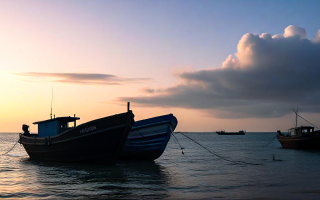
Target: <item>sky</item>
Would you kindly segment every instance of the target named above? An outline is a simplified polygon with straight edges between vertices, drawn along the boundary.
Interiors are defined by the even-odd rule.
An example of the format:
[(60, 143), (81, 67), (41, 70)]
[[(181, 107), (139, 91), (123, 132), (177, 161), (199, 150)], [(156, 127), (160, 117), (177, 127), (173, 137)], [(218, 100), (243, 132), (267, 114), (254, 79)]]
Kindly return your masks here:
[[(48, 119), (50, 115), (51, 103), (54, 116), (77, 116), (81, 118), (77, 124), (126, 111), (126, 102), (130, 101), (135, 120), (139, 120), (171, 113), (177, 117), (178, 123), (176, 131), (203, 132), (248, 130), (248, 132), (286, 130), (294, 126), (295, 116), (292, 110), (298, 108), (301, 115), (320, 128), (320, 49), (320, 2), (316, 0), (312, 1), (234, 1), (178, 0), (172, 1), (148, 0), (122, 1), (36, 1), (15, 1), (0, 1), (0, 84), (1, 88), (0, 105), (0, 132), (21, 132), (22, 124), (29, 124), (31, 132), (37, 132), (37, 128), (32, 122)], [(309, 125), (305, 121), (299, 120), (298, 125)]]

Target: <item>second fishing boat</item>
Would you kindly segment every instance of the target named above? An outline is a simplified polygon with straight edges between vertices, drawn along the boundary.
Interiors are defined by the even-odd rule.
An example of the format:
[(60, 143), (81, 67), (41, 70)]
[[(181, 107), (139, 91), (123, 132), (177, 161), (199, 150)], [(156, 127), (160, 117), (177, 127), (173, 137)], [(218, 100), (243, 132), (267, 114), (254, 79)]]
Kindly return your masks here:
[(160, 157), (164, 151), (171, 136), (171, 134), (175, 129), (178, 123), (176, 118), (172, 113), (167, 115), (159, 116), (143, 120), (137, 121), (134, 125), (127, 139), (124, 147), (121, 154), (121, 159), (132, 160), (154, 160)]

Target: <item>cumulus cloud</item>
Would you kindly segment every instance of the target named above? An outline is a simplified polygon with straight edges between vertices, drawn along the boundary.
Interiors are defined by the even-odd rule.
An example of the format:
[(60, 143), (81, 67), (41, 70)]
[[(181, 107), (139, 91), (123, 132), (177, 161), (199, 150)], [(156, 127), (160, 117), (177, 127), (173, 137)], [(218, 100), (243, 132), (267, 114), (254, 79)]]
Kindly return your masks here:
[(259, 35), (248, 33), (243, 36), (238, 44), (236, 53), (227, 57), (220, 68), (195, 71), (191, 72), (183, 72), (177, 75), (184, 83), (167, 88), (160, 93), (155, 94), (151, 96), (129, 97), (120, 97), (116, 101), (130, 101), (145, 106), (175, 107), (199, 109), (219, 117), (226, 118), (267, 117), (279, 117), (293, 111), (291, 109), (298, 106), (300, 110), (307, 112), (313, 112), (320, 113), (320, 101), (318, 101), (320, 94), (320, 45), (319, 41), (320, 37), (319, 31), (314, 39), (307, 39), (305, 29), (291, 25), (286, 28), (283, 34), (278, 34), (273, 36), (267, 33)]
[(291, 25), (287, 27), (284, 31), (284, 37), (290, 37), (298, 35), (302, 38), (306, 38), (306, 31), (305, 29), (298, 26)]
[(319, 43), (320, 41), (320, 30), (318, 30), (314, 39), (313, 40), (314, 42)]
[(118, 85), (130, 83), (139, 83), (149, 81), (151, 80), (147, 78), (124, 78), (113, 75), (107, 74), (82, 73), (49, 73), (31, 72), (27, 72), (25, 73), (16, 73), (15, 75), (28, 78), (26, 81), (34, 80), (38, 81), (41, 80), (54, 82), (69, 83), (77, 84), (96, 85)]

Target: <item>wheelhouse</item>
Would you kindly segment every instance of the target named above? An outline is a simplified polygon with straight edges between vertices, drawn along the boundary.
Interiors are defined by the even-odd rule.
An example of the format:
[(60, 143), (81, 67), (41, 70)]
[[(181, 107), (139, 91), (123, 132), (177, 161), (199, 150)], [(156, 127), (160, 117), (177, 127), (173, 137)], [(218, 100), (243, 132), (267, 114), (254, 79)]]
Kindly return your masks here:
[(292, 128), (288, 130), (288, 134), (291, 136), (301, 136), (306, 134), (311, 133), (314, 131), (314, 127), (308, 126), (302, 126), (300, 127)]
[[(70, 117), (59, 117), (43, 121), (34, 122), (33, 124), (38, 124), (38, 137), (50, 137), (55, 136), (59, 134), (75, 127), (76, 127), (76, 120), (77, 120), (81, 119), (77, 117), (72, 117), (68, 116)], [(72, 127), (72, 123), (73, 121), (73, 125)]]

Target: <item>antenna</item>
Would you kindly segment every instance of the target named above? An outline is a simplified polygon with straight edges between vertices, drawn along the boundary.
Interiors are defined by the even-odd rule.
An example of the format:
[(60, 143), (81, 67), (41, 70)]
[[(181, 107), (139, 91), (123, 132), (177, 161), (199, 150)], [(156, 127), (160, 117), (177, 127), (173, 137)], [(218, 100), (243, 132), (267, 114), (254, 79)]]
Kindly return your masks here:
[(297, 128), (297, 124), (298, 112), (298, 107), (296, 113), (295, 111), (296, 115), (296, 124), (295, 128)]
[(51, 110), (50, 117), (52, 120), (52, 110), (53, 96), (53, 86), (52, 89), (52, 95), (51, 106)]

